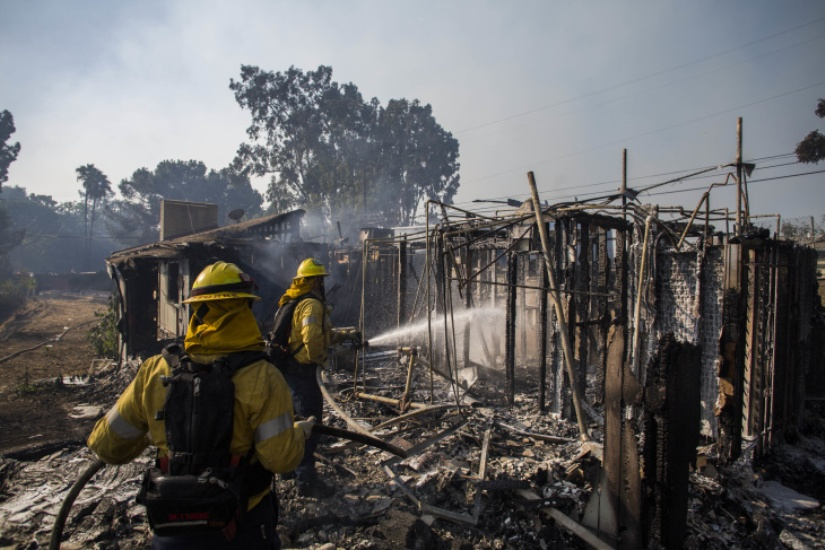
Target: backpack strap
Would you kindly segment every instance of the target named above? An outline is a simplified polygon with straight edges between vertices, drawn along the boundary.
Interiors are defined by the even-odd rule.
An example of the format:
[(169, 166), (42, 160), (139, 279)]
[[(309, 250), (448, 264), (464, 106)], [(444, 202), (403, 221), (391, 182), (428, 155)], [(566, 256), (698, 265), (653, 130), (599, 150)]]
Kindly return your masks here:
[(181, 360), (185, 355), (184, 347), (181, 343), (176, 341), (169, 344), (164, 347), (161, 353), (163, 358), (164, 358), (172, 371), (173, 371), (181, 366)]
[[(244, 481), (245, 491), (248, 498), (266, 490), (272, 483), (273, 474), (259, 462), (252, 463), (251, 460), (256, 450), (254, 440), (245, 458), (240, 455), (232, 455), (232, 466), (236, 467), (243, 463), (247, 468)], [(240, 369), (260, 360), (270, 361), (267, 353), (263, 351), (242, 351), (231, 354), (224, 358), (224, 366), (230, 377)]]
[(235, 352), (221, 359), (218, 359), (229, 372), (230, 377), (235, 374), (238, 370), (258, 361), (263, 360), (269, 361), (269, 355), (264, 351), (248, 350), (246, 351)]
[(308, 292), (298, 297), (291, 299), (285, 306), (288, 304), (291, 309), (289, 323), (289, 328), (284, 345), (287, 353), (290, 357), (294, 357), (305, 345), (303, 340), (296, 349), (289, 349), (289, 336), (291, 335), (292, 329), (291, 325), (294, 319), (295, 310), (300, 303), (306, 299), (315, 297)]

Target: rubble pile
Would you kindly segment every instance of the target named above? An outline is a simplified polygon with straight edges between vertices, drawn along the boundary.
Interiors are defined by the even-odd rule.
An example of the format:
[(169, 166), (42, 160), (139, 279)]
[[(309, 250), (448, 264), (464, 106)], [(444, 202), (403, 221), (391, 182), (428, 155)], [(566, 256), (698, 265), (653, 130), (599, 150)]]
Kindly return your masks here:
[[(585, 548), (591, 546), (566, 521), (579, 522), (598, 480), (602, 449), (598, 422), (589, 424), (590, 441), (581, 442), (576, 424), (537, 410), (537, 395), (526, 387), (516, 393), (513, 405), (502, 403), (495, 383), (478, 377), (454, 384), (417, 367), (408, 387), (406, 362), (387, 361), (366, 367), (356, 388), (349, 368), (331, 369), (325, 386), (335, 403), (326, 410), (324, 424), (352, 429), (352, 423), (407, 451), (407, 458), (349, 441), (325, 438), (319, 448), (319, 474), (338, 489), (335, 496), (324, 500), (298, 497), (294, 481), (275, 476), (280, 505), (279, 529), (285, 548), (371, 548)], [(702, 449), (696, 471), (691, 474), (687, 548), (822, 548), (825, 537), (825, 517), (821, 505), (825, 466), (822, 421), (814, 418), (811, 429), (771, 462), (755, 465), (749, 453), (730, 467), (719, 466), (712, 446)], [(95, 459), (79, 442), (64, 442), (0, 457), (0, 548), (40, 548), (48, 545), (57, 512), (73, 483)], [(149, 450), (130, 465), (104, 468), (90, 480), (75, 502), (65, 527), (62, 548), (149, 548), (149, 532), (143, 509), (134, 502), (143, 469), (153, 460)], [(90, 386), (77, 386), (78, 397), (102, 415), (133, 376), (137, 365), (127, 365), (99, 375)], [(376, 398), (358, 398), (359, 392)]]

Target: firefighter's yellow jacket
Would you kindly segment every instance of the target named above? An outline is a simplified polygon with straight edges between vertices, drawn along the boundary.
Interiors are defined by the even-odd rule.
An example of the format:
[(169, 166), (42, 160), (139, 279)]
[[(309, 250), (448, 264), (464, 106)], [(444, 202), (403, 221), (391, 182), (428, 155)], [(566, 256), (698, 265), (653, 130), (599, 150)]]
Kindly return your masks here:
[[(235, 389), (234, 424), (231, 446), (231, 453), (246, 456), (254, 443), (255, 451), (252, 461), (258, 461), (268, 470), (274, 473), (290, 472), (299, 464), (304, 452), (304, 434), (302, 429), (294, 424), (293, 407), (290, 393), (282, 374), (268, 361), (262, 360), (239, 369), (232, 377)], [(155, 419), (156, 412), (164, 409), (166, 389), (162, 384), (161, 377), (171, 375), (171, 370), (163, 356), (157, 355), (146, 360), (131, 383), (108, 413), (98, 421), (88, 439), (88, 445), (102, 461), (111, 464), (124, 464), (135, 458), (150, 444), (157, 447), (159, 457), (168, 456), (168, 450), (164, 420)], [(206, 364), (227, 353), (216, 353), (215, 334), (221, 334), (221, 330), (214, 331), (204, 330), (203, 326), (192, 328), (191, 323), (186, 344), (187, 352), (194, 361)], [(243, 326), (249, 326), (251, 316), (248, 306), (244, 305), (245, 311), (217, 312), (222, 314), (219, 320), (215, 320), (208, 326), (221, 328), (234, 315), (234, 326), (238, 326), (237, 317), (243, 318)], [(250, 497), (249, 508), (255, 507), (266, 492)], [(232, 338), (251, 338), (224, 330), (232, 344)], [(257, 342), (252, 345), (237, 345), (238, 350), (259, 347)], [(256, 324), (257, 341), (263, 344)], [(192, 353), (198, 351), (213, 351), (213, 353)]]
[(300, 301), (295, 308), (293, 316), (288, 345), (291, 350), (298, 350), (293, 357), (299, 363), (309, 365), (319, 365), (324, 366), (326, 362), (328, 349), (331, 343), (331, 325), (329, 307), (313, 296)]
[(330, 316), (332, 308), (313, 296), (300, 301), (296, 306), (293, 314), (292, 325), (288, 342), (289, 349), (298, 351), (294, 354), (295, 361), (303, 365), (313, 366), (317, 365), (325, 366), (330, 345), (339, 343), (346, 340), (352, 336), (338, 331), (331, 326)]

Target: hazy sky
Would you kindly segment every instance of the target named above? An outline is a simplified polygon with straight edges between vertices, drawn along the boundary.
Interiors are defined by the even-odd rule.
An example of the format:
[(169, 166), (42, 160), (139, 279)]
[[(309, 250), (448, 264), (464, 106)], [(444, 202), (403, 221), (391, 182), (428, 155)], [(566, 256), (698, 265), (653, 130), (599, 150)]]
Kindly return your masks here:
[[(751, 213), (796, 217), (825, 215), (825, 173), (794, 175), (825, 170), (825, 165), (798, 165), (790, 154), (806, 134), (825, 125), (814, 113), (818, 99), (825, 97), (825, 1), (697, 0), (683, 1), (412, 1), (144, 0), (125, 3), (99, 0), (0, 0), (0, 108), (12, 112), (22, 150), (7, 183), (63, 201), (79, 199), (75, 168), (92, 162), (116, 185), (140, 167), (154, 169), (161, 160), (201, 160), (212, 170), (229, 165), (251, 119), (240, 109), (227, 85), (245, 63), (275, 72), (294, 66), (306, 71), (328, 64), (337, 83), (353, 82), (367, 100), (416, 99), (432, 105), (436, 120), (460, 142), (461, 186), (455, 201), (464, 208), (482, 208), (474, 199), (528, 198), (527, 171), (534, 171), (542, 199), (555, 202), (615, 191), (622, 176), (622, 150), (627, 148), (629, 186), (639, 188), (707, 167), (735, 161), (737, 117), (743, 117), (745, 158), (758, 164), (749, 184)], [(642, 201), (694, 209), (705, 187), (724, 178), (720, 175), (657, 188), (641, 197)], [(711, 194), (712, 207), (736, 207), (732, 190), (724, 189)]]

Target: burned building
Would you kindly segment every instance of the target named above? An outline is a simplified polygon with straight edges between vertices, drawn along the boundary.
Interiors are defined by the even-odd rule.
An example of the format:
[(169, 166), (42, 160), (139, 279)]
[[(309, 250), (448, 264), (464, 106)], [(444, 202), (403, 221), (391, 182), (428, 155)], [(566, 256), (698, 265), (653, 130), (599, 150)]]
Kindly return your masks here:
[[(361, 325), (375, 352), (382, 346), (417, 349), (419, 368), (452, 382), (457, 407), (466, 396), (510, 407), (519, 393), (533, 396), (536, 410), (578, 422), (580, 439), (602, 443), (602, 463), (582, 522), (616, 547), (681, 547), (686, 531), (688, 473), (695, 467), (699, 444), (710, 445), (720, 465), (734, 462), (747, 443), (757, 461), (798, 431), (807, 394), (822, 388), (823, 356), (816, 343), (816, 252), (807, 247), (769, 237), (769, 232), (744, 225), (738, 235), (714, 228), (731, 222), (724, 212), (708, 212), (704, 223), (680, 209), (669, 212), (654, 206), (556, 205), (535, 213), (533, 202), (506, 216), (491, 217), (433, 203), (442, 213), (439, 222), (420, 230), (365, 237), (361, 251), (340, 252), (348, 263), (363, 265)], [(356, 395), (400, 407), (434, 400), (423, 378), (414, 397), (410, 395), (411, 371), (395, 392), (369, 393), (369, 361), (352, 382)]]
[(200, 226), (179, 227), (180, 218), (190, 219), (189, 210), (200, 212), (209, 205), (194, 203), (179, 203), (177, 211), (168, 206), (164, 211), (179, 224), (163, 221), (161, 234), (168, 237), (158, 242), (118, 251), (107, 258), (107, 268), (116, 285), (122, 358), (143, 357), (157, 353), (164, 343), (184, 336), (191, 313), (188, 306), (180, 303), (188, 294), (195, 277), (207, 265), (218, 260), (235, 263), (255, 280), (262, 300), (255, 303), (253, 311), (261, 326), (271, 323), (281, 294), (289, 285), (299, 262), (310, 255), (324, 260), (328, 257), (328, 245), (302, 241), (300, 229), (304, 211), (299, 210), (236, 223), (222, 227), (212, 227), (215, 217), (200, 213), (199, 222), (209, 228), (192, 231)]

